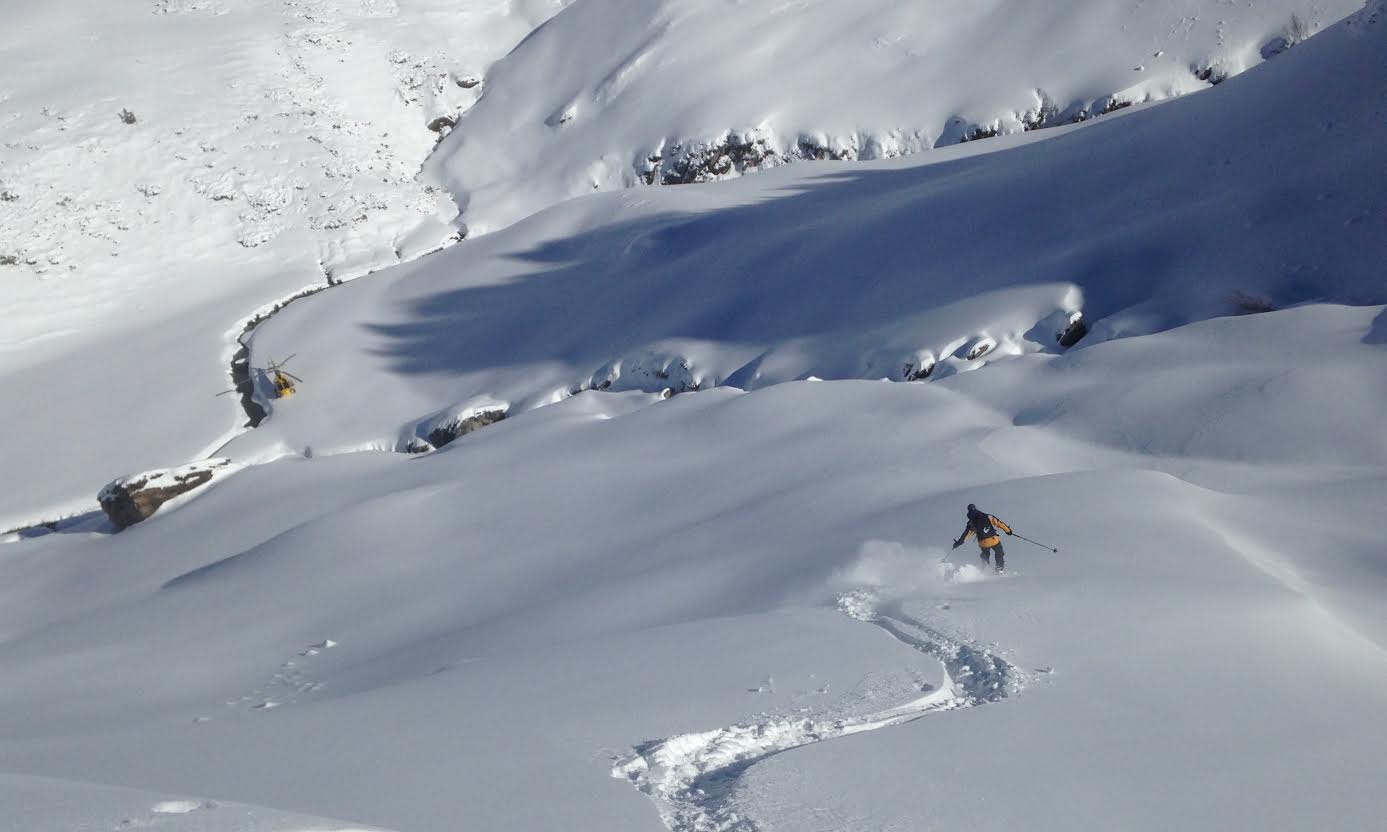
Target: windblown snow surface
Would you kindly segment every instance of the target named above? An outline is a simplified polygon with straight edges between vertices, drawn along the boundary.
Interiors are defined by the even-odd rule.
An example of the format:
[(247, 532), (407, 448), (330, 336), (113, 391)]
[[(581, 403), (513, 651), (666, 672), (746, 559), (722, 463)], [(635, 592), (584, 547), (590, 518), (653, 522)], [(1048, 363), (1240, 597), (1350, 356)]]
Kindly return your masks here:
[[(93, 520), (0, 547), (0, 830), (564, 830), (1367, 829), (1382, 825), (1377, 780), (1387, 742), (1387, 552), (1374, 525), (1387, 496), (1387, 13), (1379, 2), (1213, 89), (1090, 122), (893, 160), (791, 166), (735, 181), (594, 195), (559, 204), (504, 229), (294, 303), (248, 336), (254, 363), (293, 353), (302, 389), (217, 452), (241, 468), (118, 535)], [(1007, 536), (1008, 575), (983, 570), (973, 547), (949, 550), (971, 501), (1057, 552)], [(502, 409), (507, 417), (431, 452), (422, 444), (438, 427)], [(6, 497), (18, 500), (54, 466), (8, 466)], [(1090, 334), (1066, 350), (1056, 340), (1079, 312)], [(187, 424), (178, 441), (216, 440), (219, 427)]]

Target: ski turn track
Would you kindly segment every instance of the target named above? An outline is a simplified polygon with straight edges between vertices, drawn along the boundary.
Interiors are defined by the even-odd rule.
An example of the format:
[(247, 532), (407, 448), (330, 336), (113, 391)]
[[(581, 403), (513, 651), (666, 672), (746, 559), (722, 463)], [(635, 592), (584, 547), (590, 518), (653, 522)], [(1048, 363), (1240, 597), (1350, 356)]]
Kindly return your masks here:
[(1022, 690), (1024, 678), (1019, 669), (989, 648), (950, 637), (926, 623), (906, 614), (899, 602), (884, 603), (871, 591), (857, 590), (839, 597), (838, 609), (854, 619), (875, 625), (902, 643), (940, 661), (944, 676), (939, 687), (914, 700), (866, 715), (835, 717), (831, 715), (774, 717), (705, 732), (678, 735), (641, 744), (614, 766), (611, 776), (627, 780), (654, 801), (666, 826), (673, 832), (754, 832), (759, 828), (755, 821), (739, 814), (732, 800), (740, 776), (755, 764), (775, 755), (814, 743), (912, 722), (928, 714), (998, 702)]

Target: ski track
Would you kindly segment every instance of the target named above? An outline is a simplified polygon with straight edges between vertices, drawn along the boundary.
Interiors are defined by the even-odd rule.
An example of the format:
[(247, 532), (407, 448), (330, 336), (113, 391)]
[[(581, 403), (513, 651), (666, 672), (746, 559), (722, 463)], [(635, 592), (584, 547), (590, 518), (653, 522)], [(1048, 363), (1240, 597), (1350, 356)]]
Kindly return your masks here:
[(900, 642), (941, 662), (944, 673), (940, 686), (921, 697), (887, 709), (860, 716), (773, 717), (705, 732), (684, 734), (641, 744), (613, 767), (612, 777), (627, 780), (654, 801), (663, 821), (672, 832), (755, 832), (759, 827), (755, 821), (739, 814), (733, 800), (740, 776), (763, 759), (811, 744), (912, 722), (928, 714), (998, 702), (1023, 689), (1024, 677), (1019, 669), (987, 647), (958, 640), (905, 613), (900, 602), (882, 602), (871, 591), (859, 590), (840, 595), (837, 607), (849, 617), (875, 625)]

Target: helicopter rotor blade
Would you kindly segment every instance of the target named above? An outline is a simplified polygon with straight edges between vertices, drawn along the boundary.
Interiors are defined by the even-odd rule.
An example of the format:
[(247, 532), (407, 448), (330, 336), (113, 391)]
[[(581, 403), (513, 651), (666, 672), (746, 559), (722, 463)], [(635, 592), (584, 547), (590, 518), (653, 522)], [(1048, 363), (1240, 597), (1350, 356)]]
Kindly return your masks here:
[(280, 371), (282, 375), (283, 375), (299, 383), (303, 383), (303, 380), (295, 375), (286, 371)]

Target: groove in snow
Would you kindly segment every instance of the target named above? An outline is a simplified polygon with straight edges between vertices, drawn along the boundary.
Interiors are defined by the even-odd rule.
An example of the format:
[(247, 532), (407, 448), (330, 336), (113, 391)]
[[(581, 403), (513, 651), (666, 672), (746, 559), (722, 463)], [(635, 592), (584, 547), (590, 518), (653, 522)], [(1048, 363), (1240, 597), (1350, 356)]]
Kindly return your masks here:
[(876, 625), (901, 642), (940, 661), (944, 673), (940, 687), (915, 700), (862, 716), (775, 717), (705, 732), (684, 734), (641, 744), (613, 767), (612, 776), (627, 780), (654, 801), (666, 826), (674, 832), (753, 832), (759, 827), (753, 820), (739, 815), (732, 801), (737, 781), (748, 768), (771, 756), (814, 743), (908, 723), (930, 713), (997, 702), (1020, 690), (1024, 681), (1019, 669), (990, 649), (955, 639), (904, 613), (899, 603), (884, 604), (870, 591), (860, 590), (841, 595), (838, 608), (850, 617)]

